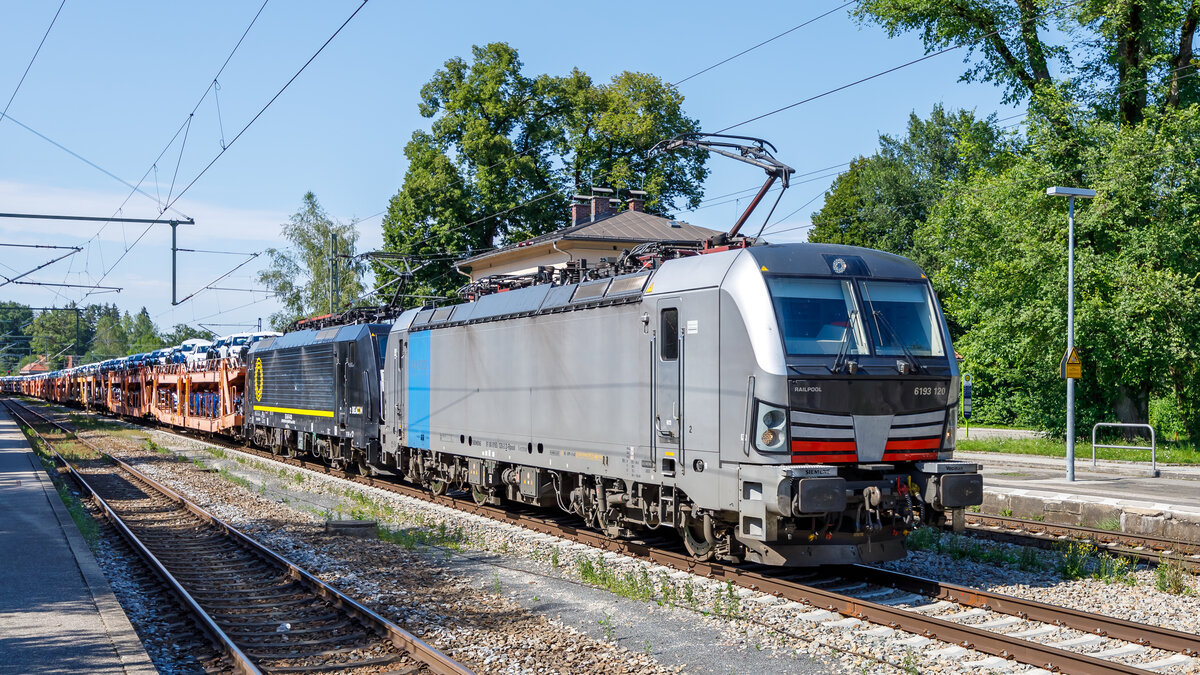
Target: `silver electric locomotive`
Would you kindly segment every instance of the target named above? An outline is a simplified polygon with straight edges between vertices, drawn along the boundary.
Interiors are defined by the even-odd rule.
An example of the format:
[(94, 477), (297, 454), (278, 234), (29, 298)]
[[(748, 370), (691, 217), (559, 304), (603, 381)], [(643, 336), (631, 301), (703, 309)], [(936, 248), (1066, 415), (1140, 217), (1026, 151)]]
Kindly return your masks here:
[(922, 522), (940, 522), (983, 500), (977, 466), (953, 460), (958, 399), (958, 372), (945, 323), (928, 280), (911, 260), (857, 247), (806, 244), (746, 247), (667, 260), (654, 269), (575, 283), (532, 285), (453, 306), (404, 312), (395, 322), (386, 343), (379, 464), (439, 491), (458, 485), (483, 502), (515, 501), (573, 511), (613, 537), (662, 528), (677, 530), (694, 557), (747, 560), (776, 565), (809, 565), (880, 561), (904, 556), (903, 535)]

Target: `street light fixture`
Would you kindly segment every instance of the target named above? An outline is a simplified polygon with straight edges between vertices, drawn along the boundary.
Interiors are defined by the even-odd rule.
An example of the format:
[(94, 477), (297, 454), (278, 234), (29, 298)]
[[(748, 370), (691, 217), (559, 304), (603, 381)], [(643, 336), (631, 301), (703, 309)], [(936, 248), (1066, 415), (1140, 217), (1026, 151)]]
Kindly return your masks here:
[[(1055, 186), (1046, 189), (1046, 195), (1051, 196), (1067, 197), (1069, 205), (1068, 216), (1068, 298), (1067, 321), (1067, 354), (1064, 358), (1065, 363), (1074, 352), (1074, 277), (1073, 262), (1074, 240), (1074, 204), (1076, 198), (1095, 198), (1096, 190)], [(1066, 480), (1075, 481), (1074, 461), (1075, 439), (1075, 377), (1069, 377), (1064, 371), (1067, 381), (1067, 439)]]

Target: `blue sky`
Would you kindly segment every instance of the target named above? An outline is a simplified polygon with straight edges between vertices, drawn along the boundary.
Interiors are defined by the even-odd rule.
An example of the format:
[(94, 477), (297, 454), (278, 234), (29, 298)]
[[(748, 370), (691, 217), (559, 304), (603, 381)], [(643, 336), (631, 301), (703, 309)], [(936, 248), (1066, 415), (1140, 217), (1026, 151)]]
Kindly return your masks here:
[[(416, 111), (420, 86), (450, 57), (469, 58), (471, 45), (504, 40), (519, 50), (528, 74), (564, 74), (577, 67), (601, 82), (625, 70), (648, 72), (673, 82), (830, 9), (843, 2), (771, 2), (736, 8), (727, 3), (412, 3), (372, 0), (268, 109), (173, 205), (198, 223), (179, 230), (179, 247), (251, 254), (278, 243), (279, 224), (298, 208), (302, 194), (311, 189), (333, 217), (343, 220), (361, 218), (361, 250), (381, 245), (379, 214), (400, 185), (406, 168), (402, 148), (414, 130), (429, 125)], [(151, 218), (202, 170), (358, 7), (359, 1), (269, 2), (218, 80), (220, 89), (201, 97), (260, 7), (261, 1), (185, 3), (67, 1), (0, 127), (0, 211)], [(925, 52), (914, 34), (890, 40), (879, 28), (857, 25), (844, 9), (680, 85), (687, 113), (713, 131), (917, 58)], [(739, 128), (737, 132), (767, 138), (779, 148), (779, 157), (803, 175), (874, 151), (879, 133), (902, 134), (911, 111), (924, 116), (936, 103), (1004, 117), (1019, 112), (1001, 104), (1001, 92), (990, 85), (957, 82), (966, 68), (961, 51), (941, 56)], [(169, 227), (155, 226), (132, 248), (145, 226), (0, 219), (0, 242), (86, 246), (84, 251), (27, 278), (58, 283), (101, 283), (125, 289), (83, 300), (113, 302), (134, 312), (144, 305), (161, 328), (177, 324), (251, 324), (276, 309), (262, 294), (208, 290), (176, 308), (170, 305)], [(11, 96), (61, 1), (7, 2), (0, 28), (0, 107)], [(775, 240), (804, 240), (806, 224), (837, 169), (799, 178), (776, 211)], [(247, 256), (191, 253), (179, 256), (179, 296), (187, 296), (243, 260)], [(716, 158), (705, 191), (710, 198), (761, 184), (762, 173), (752, 167)], [(44, 306), (83, 299), (85, 290), (7, 285), (0, 298)], [(727, 229), (746, 202), (713, 199), (710, 205), (679, 217), (715, 229)], [(0, 273), (11, 277), (53, 257), (49, 251), (0, 247)], [(14, 119), (149, 193), (130, 197), (130, 189), (18, 125)], [(262, 255), (218, 284), (228, 288), (252, 288)], [(185, 143), (167, 144), (193, 112)]]

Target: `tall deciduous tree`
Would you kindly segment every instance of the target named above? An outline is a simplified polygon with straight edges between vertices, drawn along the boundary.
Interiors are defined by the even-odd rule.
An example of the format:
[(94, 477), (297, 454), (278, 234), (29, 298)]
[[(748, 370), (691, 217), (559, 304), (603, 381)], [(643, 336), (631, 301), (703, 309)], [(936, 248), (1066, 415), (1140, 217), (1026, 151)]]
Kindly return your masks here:
[(77, 341), (77, 326), (79, 329), (78, 334), (82, 336), (86, 326), (82, 316), (78, 317), (78, 324), (75, 309), (77, 305), (72, 302), (62, 309), (43, 311), (34, 318), (32, 328), (32, 337), (30, 342), (33, 354), (48, 357), (48, 363), (52, 369), (64, 366), (68, 355), (85, 353), (87, 344), (81, 339)]
[(881, 134), (879, 151), (873, 156), (855, 158), (847, 171), (837, 178), (826, 196), (822, 208), (812, 215), (813, 228), (808, 241), (847, 244), (879, 249), (911, 257), (920, 257), (912, 235), (940, 198), (947, 184), (999, 161), (1006, 145), (993, 119), (980, 120), (970, 111), (947, 112), (938, 104), (926, 120), (911, 114), (907, 132), (901, 139)]
[(967, 60), (980, 56), (962, 78), (967, 81), (980, 80), (995, 83), (1003, 88), (1008, 102), (1026, 101), (1038, 93), (1039, 88), (1052, 84), (1051, 61), (1065, 59), (1068, 55), (1065, 47), (1048, 44), (1043, 35), (1055, 15), (1041, 16), (1051, 5), (1051, 0), (861, 0), (851, 12), (859, 21), (879, 23), (893, 37), (905, 32), (919, 31), (928, 52), (968, 43)]
[(130, 354), (128, 337), (122, 324), (121, 313), (116, 304), (99, 306), (95, 314), (95, 321), (92, 338), (84, 362), (97, 362)]
[[(301, 208), (281, 228), (283, 237), (290, 245), (282, 249), (270, 248), (267, 252), (270, 258), (270, 266), (259, 274), (259, 282), (276, 292), (284, 308), (270, 317), (270, 324), (279, 331), (299, 319), (341, 310), (363, 293), (361, 278), (366, 266), (355, 257), (359, 233), (353, 223), (335, 222), (320, 205), (315, 195), (310, 191), (303, 196)], [(330, 308), (332, 280), (330, 267), (332, 248), (331, 236), (337, 234), (338, 272), (337, 288), (338, 306)]]
[[(600, 85), (578, 69), (564, 77), (525, 74), (517, 51), (503, 42), (473, 47), (472, 62), (452, 58), (422, 87), (419, 111), (432, 121), (429, 131), (416, 131), (404, 151), (409, 164), (401, 189), (392, 199), (383, 223), (385, 249), (433, 262), (419, 271), (409, 293), (446, 295), (463, 282), (450, 265), (455, 257), (552, 231), (565, 224), (569, 194), (594, 185), (644, 188), (651, 194), (646, 208), (662, 213), (698, 203), (706, 174), (704, 153), (693, 151), (647, 157), (646, 152), (661, 139), (699, 130), (698, 123), (682, 112), (682, 97), (675, 88), (651, 75), (625, 72)], [(392, 275), (381, 268), (376, 270), (379, 282), (391, 281)]]
[(30, 348), (29, 341), (33, 318), (33, 313), (29, 306), (20, 303), (4, 301), (0, 303), (0, 373), (8, 374), (15, 371), (20, 360), (29, 354)]
[(1080, 172), (1099, 197), (1076, 205), (1076, 341), (1082, 354), (1085, 376), (1079, 387), (1079, 421), (1082, 428), (1099, 421), (1147, 422), (1152, 397), (1173, 397), (1193, 433), (1200, 432), (1200, 289), (1196, 288), (1200, 272), (1200, 229), (1195, 226), (1200, 200), (1200, 111), (1194, 106), (1182, 111), (1150, 112), (1140, 126), (1126, 126), (1096, 118), (1084, 125), (1074, 143), (1085, 150), (1081, 166), (1060, 166), (1058, 138), (1042, 124), (1032, 125), (1029, 144), (1005, 170), (977, 173), (959, 182), (953, 199), (943, 199), (916, 234), (919, 246), (938, 251), (943, 262), (931, 275), (948, 315), (966, 330), (956, 344), (988, 391), (979, 392), (983, 415), (1062, 431), (1064, 393), (1056, 370), (1066, 342), (1066, 205), (1044, 195), (1045, 186), (1068, 183)]
[[(962, 79), (994, 82), (1003, 88), (1008, 102), (1032, 101), (1037, 109), (1044, 96), (1051, 110), (1045, 111), (1056, 132), (1064, 135), (1070, 121), (1054, 114), (1054, 101), (1071, 89), (1093, 102), (1098, 111), (1125, 125), (1141, 123), (1150, 108), (1178, 108), (1197, 101), (1200, 90), (1195, 81), (1193, 41), (1200, 16), (1200, 3), (1196, 0), (1092, 0), (1064, 5), (1056, 0), (862, 0), (851, 13), (861, 21), (881, 24), (892, 36), (911, 31), (919, 32), (928, 52), (956, 45), (969, 45), (966, 59), (972, 64)], [(1085, 45), (1074, 64), (1066, 44), (1054, 44), (1048, 37), (1056, 29), (1059, 35), (1068, 35)], [(1070, 85), (1062, 74), (1075, 75)]]
[(147, 353), (161, 348), (166, 345), (144, 306), (139, 312), (131, 316), (126, 312), (128, 347), (132, 353)]

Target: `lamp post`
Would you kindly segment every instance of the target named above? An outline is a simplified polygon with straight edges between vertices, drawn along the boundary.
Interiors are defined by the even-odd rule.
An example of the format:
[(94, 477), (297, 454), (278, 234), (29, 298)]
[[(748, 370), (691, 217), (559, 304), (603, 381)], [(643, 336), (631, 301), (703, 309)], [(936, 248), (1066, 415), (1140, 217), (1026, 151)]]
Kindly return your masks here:
[[(1046, 189), (1046, 195), (1053, 196), (1068, 197), (1068, 297), (1067, 320), (1067, 356), (1072, 355), (1074, 348), (1074, 275), (1073, 262), (1074, 240), (1074, 204), (1076, 198), (1095, 198), (1096, 190), (1055, 186)], [(1066, 480), (1075, 481), (1074, 463), (1075, 437), (1075, 378), (1069, 376), (1064, 372), (1067, 382), (1067, 402), (1066, 423), (1067, 427)]]

